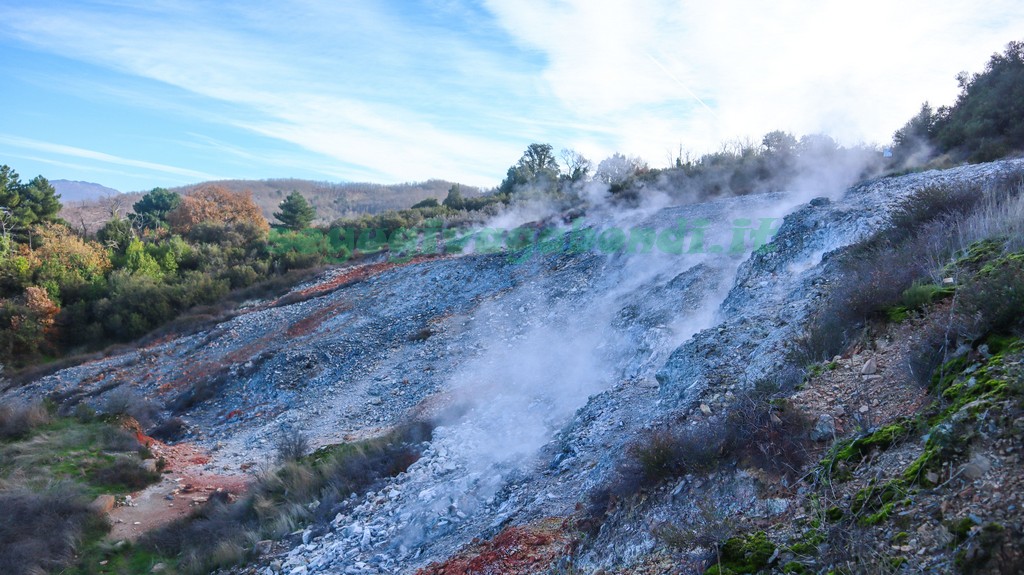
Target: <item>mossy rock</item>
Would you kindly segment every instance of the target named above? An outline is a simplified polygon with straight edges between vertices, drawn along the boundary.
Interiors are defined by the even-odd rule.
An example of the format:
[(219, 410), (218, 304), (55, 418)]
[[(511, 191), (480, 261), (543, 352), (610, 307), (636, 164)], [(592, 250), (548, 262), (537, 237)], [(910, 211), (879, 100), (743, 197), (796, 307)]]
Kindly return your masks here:
[(704, 572), (708, 575), (750, 574), (756, 573), (767, 567), (776, 549), (775, 545), (770, 542), (765, 532), (756, 532), (748, 535), (730, 538), (722, 546), (720, 550), (720, 562)]

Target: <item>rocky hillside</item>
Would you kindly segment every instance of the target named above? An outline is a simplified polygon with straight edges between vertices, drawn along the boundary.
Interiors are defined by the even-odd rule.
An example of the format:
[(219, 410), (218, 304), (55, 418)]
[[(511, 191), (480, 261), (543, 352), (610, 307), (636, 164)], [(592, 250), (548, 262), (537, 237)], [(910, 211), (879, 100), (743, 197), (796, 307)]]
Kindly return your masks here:
[[(213, 328), (61, 371), (9, 393), (22, 397), (50, 396), (68, 411), (83, 403), (101, 410), (114, 398), (132, 397), (149, 416), (153, 451), (176, 455), (162, 482), (135, 496), (151, 507), (117, 518), (144, 531), (176, 518), (164, 508), (183, 497), (182, 485), (242, 492), (238, 479), (262, 487), (281, 437), (305, 436), (313, 449), (374, 440), (415, 421), (430, 427), (428, 435), (408, 442), (416, 451), (410, 462), (340, 499), (309, 498), (305, 520), (288, 525), (292, 535), (243, 545), (252, 562), (235, 570), (257, 573), (670, 573), (699, 571), (712, 563), (719, 573), (776, 569), (810, 573), (843, 560), (830, 557), (829, 520), (851, 535), (901, 515), (850, 544), (888, 569), (952, 571), (957, 550), (969, 561), (987, 561), (993, 546), (960, 547), (1020, 526), (1018, 435), (1006, 435), (1003, 419), (977, 419), (982, 444), (966, 461), (927, 469), (929, 493), (910, 492), (906, 468), (931, 448), (911, 421), (938, 423), (961, 416), (932, 407), (929, 391), (900, 370), (914, 324), (900, 324), (872, 334), (807, 379), (795, 355), (830, 289), (842, 278), (842, 254), (851, 246), (888, 227), (899, 202), (925, 188), (991, 181), (1024, 167), (1019, 159), (874, 180), (851, 188), (745, 196), (690, 206), (647, 205), (630, 212), (595, 213), (587, 222), (599, 241), (583, 250), (567, 224), (524, 251), (438, 256), (375, 262), (339, 269), (275, 302), (254, 302), (242, 314)], [(657, 481), (629, 478), (639, 443), (688, 429), (709, 431), (736, 425), (735, 415), (765, 381), (774, 385), (775, 403), (751, 404), (747, 418), (785, 436), (787, 429), (811, 430), (799, 460), (768, 450), (712, 454), (729, 462), (670, 469)], [(817, 466), (832, 441), (859, 437), (837, 461), (849, 476), (824, 490)], [(1020, 377), (1021, 349), (1012, 346), (976, 360), (993, 377)], [(758, 233), (773, 240), (757, 248)], [(702, 443), (719, 446), (713, 433)], [(655, 452), (655, 468), (667, 460)]]

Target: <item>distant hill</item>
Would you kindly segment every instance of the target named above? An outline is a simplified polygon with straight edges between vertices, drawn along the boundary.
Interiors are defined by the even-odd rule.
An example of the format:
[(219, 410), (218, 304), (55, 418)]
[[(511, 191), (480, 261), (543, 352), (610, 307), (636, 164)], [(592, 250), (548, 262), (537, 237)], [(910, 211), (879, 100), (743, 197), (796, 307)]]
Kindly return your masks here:
[(80, 181), (61, 180), (51, 180), (50, 182), (61, 196), (62, 203), (80, 201), (88, 201), (115, 195), (120, 193), (118, 190), (96, 183)]
[[(203, 185), (218, 185), (233, 191), (250, 191), (268, 221), (274, 222), (273, 213), (277, 211), (281, 201), (293, 190), (300, 192), (317, 210), (317, 217), (313, 224), (327, 224), (337, 219), (367, 214), (375, 214), (394, 209), (405, 209), (428, 198), (443, 200), (454, 183), (443, 180), (429, 180), (424, 182), (387, 185), (367, 183), (335, 183), (296, 179), (269, 179), (265, 180), (228, 180), (204, 182), (170, 189), (185, 195)], [(64, 204), (61, 216), (77, 228), (88, 233), (96, 232), (115, 212), (123, 215), (131, 212), (131, 207), (145, 192), (118, 193), (111, 189), (112, 194), (99, 194), (85, 200), (77, 200), (61, 197)], [(477, 187), (460, 185), (463, 196), (472, 197), (481, 193)]]
[[(390, 210), (405, 209), (428, 198), (443, 200), (454, 182), (442, 180), (430, 180), (423, 182), (386, 185), (367, 183), (335, 183), (296, 179), (270, 179), (266, 180), (235, 180), (213, 181), (171, 189), (184, 195), (203, 185), (219, 185), (233, 191), (251, 191), (256, 202), (261, 208), (268, 221), (274, 222), (273, 213), (277, 211), (280, 203), (293, 190), (302, 194), (317, 210), (317, 218), (314, 223), (325, 224), (339, 218), (378, 213)], [(473, 196), (479, 193), (478, 188), (460, 185), (464, 196)]]

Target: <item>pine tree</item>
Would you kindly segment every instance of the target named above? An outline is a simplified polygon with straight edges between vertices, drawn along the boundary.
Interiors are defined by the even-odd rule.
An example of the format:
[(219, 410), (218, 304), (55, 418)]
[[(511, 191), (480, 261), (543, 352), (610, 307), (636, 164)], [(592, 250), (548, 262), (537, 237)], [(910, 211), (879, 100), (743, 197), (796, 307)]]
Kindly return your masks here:
[(275, 218), (282, 222), (284, 226), (290, 229), (298, 231), (308, 227), (316, 216), (316, 211), (299, 192), (293, 190), (280, 205), (280, 212), (274, 214)]

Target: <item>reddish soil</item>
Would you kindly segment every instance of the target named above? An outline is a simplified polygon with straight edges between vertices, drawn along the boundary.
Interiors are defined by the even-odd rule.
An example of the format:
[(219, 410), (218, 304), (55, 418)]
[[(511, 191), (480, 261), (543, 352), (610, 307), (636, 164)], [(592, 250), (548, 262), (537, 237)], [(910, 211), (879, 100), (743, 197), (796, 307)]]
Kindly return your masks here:
[(290, 299), (314, 297), (332, 291), (336, 289), (371, 277), (393, 268), (432, 260), (445, 258), (451, 256), (437, 255), (423, 255), (413, 257), (406, 261), (400, 262), (389, 261), (355, 266), (337, 275), (326, 281), (296, 292), (289, 293), (286, 297)]
[(133, 494), (130, 505), (117, 506), (109, 514), (113, 527), (108, 537), (112, 540), (134, 540), (146, 532), (189, 514), (195, 506), (205, 503), (212, 493), (220, 491), (228, 493), (230, 498), (237, 498), (246, 490), (252, 478), (244, 475), (220, 474), (203, 468), (212, 460), (210, 454), (190, 444), (167, 445), (142, 434), (136, 427), (134, 431), (141, 444), (147, 446), (157, 459), (163, 458), (166, 464), (160, 482)]
[(347, 302), (337, 302), (320, 309), (291, 325), (287, 331), (287, 335), (291, 337), (295, 337), (307, 335), (313, 331), (324, 321), (340, 313), (351, 309), (351, 304)]
[(417, 575), (522, 575), (546, 572), (556, 560), (569, 552), (572, 544), (566, 518), (550, 517), (528, 525), (508, 527), (490, 541), (471, 545), (443, 563), (434, 563), (417, 572)]

